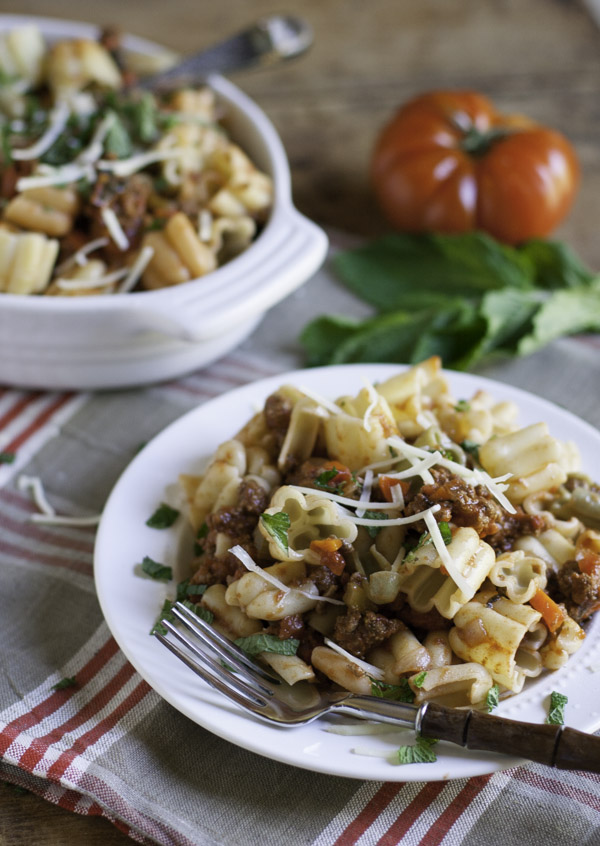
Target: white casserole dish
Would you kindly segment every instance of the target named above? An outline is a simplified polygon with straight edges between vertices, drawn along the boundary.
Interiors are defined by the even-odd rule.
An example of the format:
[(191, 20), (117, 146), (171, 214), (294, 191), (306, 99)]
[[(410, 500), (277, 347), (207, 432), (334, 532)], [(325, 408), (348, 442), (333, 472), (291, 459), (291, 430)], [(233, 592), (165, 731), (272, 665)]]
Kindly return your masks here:
[[(328, 247), (325, 232), (294, 209), (291, 196), (291, 178), (286, 154), (277, 132), (262, 110), (236, 86), (217, 74), (206, 79), (226, 109), (228, 130), (261, 169), (270, 174), (274, 183), (274, 204), (270, 219), (256, 241), (240, 256), (203, 278), (167, 289), (107, 296), (64, 297), (0, 295), (0, 383), (41, 389), (91, 389), (127, 387), (174, 378), (210, 363), (230, 351), (251, 333), (266, 311), (306, 281), (322, 264)], [(27, 16), (0, 15), (0, 33), (34, 21), (47, 39), (97, 36), (97, 28), (87, 24)], [(142, 39), (127, 36), (125, 48), (137, 53), (156, 56), (165, 49)]]

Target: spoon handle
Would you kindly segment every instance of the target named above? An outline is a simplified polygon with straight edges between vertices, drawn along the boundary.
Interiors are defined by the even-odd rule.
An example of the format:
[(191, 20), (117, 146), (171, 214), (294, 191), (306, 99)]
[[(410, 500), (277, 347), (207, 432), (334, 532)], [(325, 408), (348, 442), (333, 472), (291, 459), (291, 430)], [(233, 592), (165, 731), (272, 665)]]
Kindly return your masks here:
[(430, 702), (421, 712), (419, 729), (423, 735), (450, 741), (472, 750), (496, 752), (526, 759), (562, 769), (577, 770), (600, 773), (600, 737), (559, 725), (533, 724), (511, 720), (472, 710), (450, 709)]
[(195, 82), (211, 73), (225, 73), (260, 66), (265, 66), (295, 57), (306, 51), (313, 41), (312, 31), (306, 22), (300, 18), (289, 15), (272, 15), (259, 20), (252, 25), (227, 39), (211, 47), (189, 56), (173, 67), (138, 81), (136, 87), (147, 89), (157, 89), (166, 87), (179, 86)]

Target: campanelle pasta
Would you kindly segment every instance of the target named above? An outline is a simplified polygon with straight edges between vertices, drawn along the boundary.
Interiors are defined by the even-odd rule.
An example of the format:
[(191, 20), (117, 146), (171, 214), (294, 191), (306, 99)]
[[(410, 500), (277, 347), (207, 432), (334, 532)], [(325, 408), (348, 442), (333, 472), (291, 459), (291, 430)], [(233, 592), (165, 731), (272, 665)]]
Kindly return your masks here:
[(354, 692), (368, 693), (381, 684), (408, 691), (416, 702), (433, 700), (457, 706), (484, 705), (493, 687), (501, 697), (520, 692), (528, 679), (563, 666), (585, 638), (584, 624), (600, 606), (600, 534), (587, 514), (600, 512), (600, 488), (578, 472), (577, 449), (554, 438), (544, 422), (518, 429), (516, 405), (497, 401), (481, 390), (471, 399), (453, 397), (437, 358), (432, 358), (377, 385), (359, 384), (355, 395), (332, 400), (299, 387), (282, 386), (234, 438), (221, 445), (202, 477), (181, 477), (189, 520), (197, 535), (191, 582), (204, 592), (200, 605), (213, 613), (215, 625), (232, 637), (261, 636), (262, 658), (290, 684), (301, 682), (338, 685)]

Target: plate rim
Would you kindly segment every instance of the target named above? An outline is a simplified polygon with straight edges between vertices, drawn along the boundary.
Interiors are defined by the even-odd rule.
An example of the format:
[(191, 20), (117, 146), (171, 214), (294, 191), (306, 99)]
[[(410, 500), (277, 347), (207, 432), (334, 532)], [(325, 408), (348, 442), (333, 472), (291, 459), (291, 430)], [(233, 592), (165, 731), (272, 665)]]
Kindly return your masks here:
[[(381, 758), (381, 768), (371, 767), (369, 772), (363, 773), (360, 766), (341, 765), (331, 760), (324, 762), (308, 755), (304, 758), (286, 752), (286, 744), (276, 742), (281, 732), (300, 731), (307, 728), (288, 729), (266, 726), (273, 734), (273, 748), (266, 748), (259, 731), (233, 738), (231, 731), (198, 712), (198, 708), (168, 688), (164, 679), (155, 677), (138, 655), (114, 619), (110, 599), (110, 590), (105, 582), (105, 547), (111, 544), (109, 536), (113, 509), (122, 489), (145, 465), (153, 451), (162, 449), (179, 429), (184, 428), (222, 403), (245, 401), (246, 395), (256, 393), (256, 399), (262, 400), (271, 391), (283, 384), (335, 376), (337, 371), (380, 378), (410, 369), (410, 365), (374, 363), (361, 363), (294, 369), (246, 383), (205, 401), (179, 416), (154, 436), (123, 470), (108, 496), (97, 531), (94, 549), (94, 576), (96, 591), (102, 612), (111, 633), (128, 660), (155, 692), (182, 714), (212, 733), (240, 747), (272, 760), (322, 774), (376, 781), (441, 781), (485, 775), (504, 770), (529, 762), (521, 758), (479, 754), (448, 745), (454, 754), (441, 756), (435, 769), (416, 764), (396, 767)], [(534, 393), (488, 377), (458, 371), (444, 370), (453, 394), (463, 380), (469, 391), (479, 389), (509, 393), (522, 412), (521, 399), (543, 412), (547, 410), (580, 428), (600, 445), (600, 431), (568, 409)], [(201, 691), (216, 698), (215, 702), (208, 701), (209, 710), (224, 704), (225, 700), (198, 679)], [(213, 453), (210, 449), (194, 453), (191, 446), (189, 461), (190, 465), (202, 458), (205, 462)], [(234, 716), (251, 726), (265, 726), (241, 711), (236, 710)], [(600, 619), (592, 623), (596, 649), (600, 646)], [(222, 435), (221, 440), (230, 437), (246, 423), (247, 418), (235, 421), (233, 432)], [(458, 759), (468, 772), (451, 773), (452, 761)], [(527, 694), (527, 690), (502, 702), (499, 709), (507, 710), (506, 704)], [(179, 665), (177, 659), (148, 637), (148, 648), (153, 644)], [(600, 726), (600, 713), (593, 728), (586, 727), (584, 731), (596, 731)], [(545, 674), (539, 681), (555, 678), (555, 674)], [(531, 698), (540, 681), (529, 689)], [(176, 480), (177, 469), (171, 481)]]

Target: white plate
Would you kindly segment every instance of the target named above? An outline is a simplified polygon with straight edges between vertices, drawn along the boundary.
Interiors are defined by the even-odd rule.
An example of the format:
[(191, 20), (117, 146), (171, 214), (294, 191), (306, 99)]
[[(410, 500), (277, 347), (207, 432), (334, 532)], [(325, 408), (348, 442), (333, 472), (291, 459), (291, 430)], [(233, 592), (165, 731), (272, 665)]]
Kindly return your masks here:
[[(180, 549), (189, 548), (190, 536), (181, 517), (171, 529), (158, 531), (144, 525), (181, 472), (199, 472), (221, 442), (231, 436), (252, 416), (271, 392), (285, 382), (303, 385), (331, 398), (361, 390), (363, 374), (373, 381), (385, 379), (400, 369), (392, 365), (349, 365), (300, 371), (280, 375), (236, 389), (189, 412), (152, 440), (126, 469), (108, 499), (96, 540), (95, 568), (97, 592), (106, 621), (125, 655), (149, 684), (174, 707), (200, 725), (235, 744), (272, 759), (322, 773), (383, 781), (427, 781), (482, 775), (518, 764), (517, 759), (466, 751), (450, 744), (439, 744), (437, 763), (396, 766), (381, 758), (361, 756), (352, 751), (361, 745), (390, 752), (402, 742), (412, 742), (412, 734), (363, 737), (331, 734), (323, 729), (332, 724), (325, 719), (297, 729), (278, 729), (254, 720), (207, 686), (148, 634), (166, 597), (174, 594), (163, 584), (136, 576), (133, 568), (146, 555), (174, 567), (177, 582), (188, 576), (178, 564)], [(550, 691), (567, 692), (566, 724), (591, 732), (600, 726), (599, 675), (592, 672), (600, 663), (600, 619), (595, 620), (583, 645), (563, 669), (531, 681), (522, 693), (500, 704), (496, 714), (537, 724), (544, 722)], [(453, 393), (458, 399), (470, 397), (477, 388), (485, 388), (500, 400), (515, 400), (519, 406), (521, 425), (546, 420), (554, 437), (578, 443), (584, 460), (584, 469), (592, 478), (600, 479), (600, 432), (557, 406), (516, 388), (467, 374), (447, 373)]]

